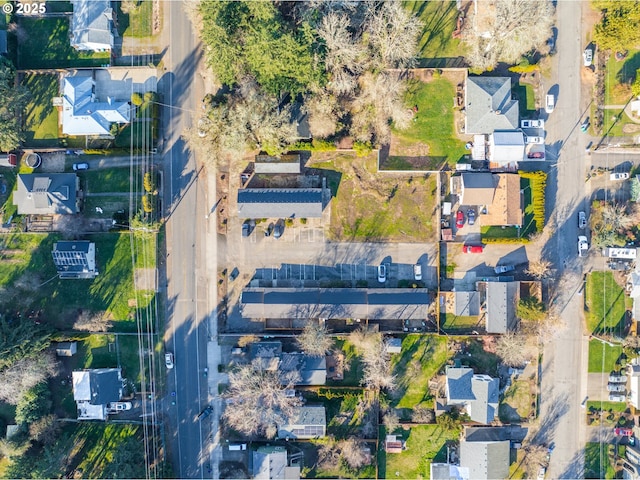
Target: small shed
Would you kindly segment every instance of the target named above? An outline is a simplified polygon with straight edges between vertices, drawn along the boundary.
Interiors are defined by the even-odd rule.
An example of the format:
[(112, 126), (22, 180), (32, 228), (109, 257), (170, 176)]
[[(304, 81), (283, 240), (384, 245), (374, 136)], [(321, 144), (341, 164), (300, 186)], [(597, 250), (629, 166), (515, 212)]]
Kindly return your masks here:
[(386, 352), (392, 354), (401, 353), (401, 349), (402, 341), (400, 338), (391, 338), (387, 340), (386, 348)]
[(60, 357), (70, 357), (77, 353), (77, 342), (61, 342), (57, 344), (56, 349), (56, 355)]
[(395, 435), (386, 435), (385, 442), (385, 453), (402, 453), (403, 449), (403, 443), (402, 438)]

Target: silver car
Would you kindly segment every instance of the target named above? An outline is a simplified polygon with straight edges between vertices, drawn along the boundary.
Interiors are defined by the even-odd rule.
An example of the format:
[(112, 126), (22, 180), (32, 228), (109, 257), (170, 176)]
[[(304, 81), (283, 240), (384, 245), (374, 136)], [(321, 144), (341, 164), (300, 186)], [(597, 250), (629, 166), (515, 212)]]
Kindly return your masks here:
[(625, 392), (626, 388), (624, 384), (619, 384), (609, 383), (607, 386), (607, 391), (612, 392)]

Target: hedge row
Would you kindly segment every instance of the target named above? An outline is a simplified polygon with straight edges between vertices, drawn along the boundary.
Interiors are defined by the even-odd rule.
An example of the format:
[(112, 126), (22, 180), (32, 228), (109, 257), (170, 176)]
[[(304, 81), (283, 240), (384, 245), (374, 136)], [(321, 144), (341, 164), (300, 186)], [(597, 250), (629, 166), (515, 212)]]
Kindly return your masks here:
[(526, 237), (517, 238), (509, 237), (488, 237), (482, 236), (482, 242), (486, 244), (518, 244), (529, 243), (529, 239)]
[(521, 177), (530, 181), (532, 208), (533, 217), (536, 224), (536, 229), (539, 233), (543, 230), (545, 222), (545, 194), (547, 175), (545, 172), (538, 171), (536, 172), (524, 172), (520, 171), (519, 174)]

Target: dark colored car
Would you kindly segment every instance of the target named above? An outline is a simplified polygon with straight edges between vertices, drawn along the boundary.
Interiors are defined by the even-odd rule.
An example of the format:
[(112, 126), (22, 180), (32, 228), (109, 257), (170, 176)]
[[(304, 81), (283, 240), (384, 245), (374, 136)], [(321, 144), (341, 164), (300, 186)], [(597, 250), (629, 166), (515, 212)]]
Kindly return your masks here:
[(582, 124), (580, 128), (582, 132), (586, 132), (588, 129), (590, 125), (590, 121), (589, 117), (586, 117)]
[(469, 209), (467, 210), (467, 214), (468, 224), (470, 225), (474, 225), (475, 223), (476, 214), (474, 209)]
[(198, 420), (202, 420), (210, 416), (213, 411), (213, 407), (210, 405), (209, 405), (201, 412), (200, 412), (196, 418)]
[(242, 224), (242, 236), (244, 237), (248, 237), (250, 233), (250, 231), (249, 224), (245, 222), (245, 223)]
[(266, 229), (264, 233), (265, 237), (269, 237), (273, 231), (274, 230), (274, 226), (273, 223), (270, 223)]
[(458, 210), (456, 216), (456, 226), (457, 228), (461, 228), (463, 227), (465, 218), (464, 217), (464, 212), (460, 210)]
[(278, 239), (283, 235), (284, 231), (284, 223), (282, 220), (278, 220), (275, 225), (273, 230), (273, 234), (274, 238)]

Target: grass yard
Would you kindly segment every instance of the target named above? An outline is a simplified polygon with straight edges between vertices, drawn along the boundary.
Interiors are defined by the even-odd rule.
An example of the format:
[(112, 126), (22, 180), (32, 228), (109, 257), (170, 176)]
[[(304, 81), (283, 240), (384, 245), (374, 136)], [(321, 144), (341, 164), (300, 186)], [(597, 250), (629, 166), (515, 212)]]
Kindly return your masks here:
[(402, 341), (402, 354), (392, 356), (392, 366), (397, 377), (398, 391), (394, 408), (413, 408), (424, 402), (429, 402), (429, 407), (433, 407), (428, 387), (429, 380), (434, 377), (447, 361), (448, 355), (446, 338), (434, 335), (413, 335), (409, 334)]
[(417, 105), (418, 109), (411, 127), (403, 131), (393, 130), (391, 158), (398, 155), (394, 153), (394, 141), (398, 143), (398, 148), (410, 150), (419, 145), (426, 147), (421, 149), (420, 157), (431, 161), (428, 169), (437, 170), (445, 164), (454, 165), (467, 153), (464, 147), (464, 142), (457, 138), (455, 133), (453, 109), (453, 101), (456, 95), (454, 85), (446, 78), (435, 78), (428, 83), (416, 81), (411, 83), (405, 99), (407, 105)]
[(125, 148), (130, 147), (134, 148), (149, 149), (153, 148), (157, 135), (157, 128), (154, 127), (154, 121), (148, 120), (138, 120), (136, 119), (122, 128), (116, 137), (114, 143), (116, 148)]
[(608, 450), (611, 445), (589, 442), (585, 446), (585, 455), (584, 478), (589, 479), (611, 479), (616, 478), (616, 474), (608, 459)]
[[(412, 427), (407, 431), (403, 431), (403, 436), (406, 440), (406, 450), (398, 454), (385, 454), (384, 449), (384, 442), (379, 443), (381, 447), (378, 453), (379, 478), (396, 478), (405, 479), (430, 478), (430, 463), (435, 462), (447, 462), (446, 441), (456, 442), (459, 438), (459, 430), (443, 430), (439, 425), (433, 425), (421, 425)], [(384, 438), (384, 432), (381, 432), (380, 438)]]
[(357, 354), (353, 345), (347, 339), (337, 339), (335, 342), (334, 347), (336, 351), (341, 349), (344, 355), (345, 367), (343, 374), (343, 380), (336, 381), (334, 380), (327, 380), (327, 386), (360, 386), (360, 380), (362, 379), (363, 371), (363, 367), (361, 363), (360, 358)]
[(120, 36), (141, 38), (152, 36), (152, 16), (153, 2), (149, 0), (138, 2), (138, 7), (132, 12), (126, 14), (121, 11), (121, 2), (118, 2), (117, 14), (118, 24), (118, 32)]
[(354, 435), (364, 438), (372, 438), (377, 427), (378, 410), (372, 408), (366, 397), (372, 393), (364, 389), (342, 389), (338, 387), (320, 388), (314, 391), (305, 391), (305, 397), (309, 403), (320, 404), (324, 405), (326, 409), (327, 429), (327, 435), (332, 435), (336, 438), (345, 438)]
[[(126, 167), (123, 168), (113, 168), (97, 170), (88, 170), (77, 172), (82, 181), (87, 193), (105, 193), (118, 192), (129, 193), (131, 181), (130, 168)], [(136, 178), (140, 183), (139, 189), (142, 190), (142, 179), (139, 173)]]
[(466, 332), (477, 328), (481, 326), (481, 322), (477, 316), (459, 316), (452, 313), (448, 313), (440, 316), (445, 320), (441, 324), (441, 328), (448, 332), (456, 330), (461, 330)]
[(331, 240), (368, 241), (416, 241), (425, 242), (435, 238), (435, 197), (437, 188), (435, 175), (417, 175), (406, 178), (389, 177), (377, 172), (375, 155), (359, 158), (352, 154), (332, 152), (315, 153), (309, 166), (320, 170), (328, 179), (328, 185), (335, 197), (331, 204), (332, 211), (330, 229)]
[(626, 411), (628, 407), (625, 402), (619, 402), (597, 401), (587, 401), (586, 410), (588, 411), (592, 408), (598, 410), (607, 411), (611, 411), (615, 413), (622, 413)]
[(606, 134), (610, 137), (616, 137), (628, 135), (624, 130), (624, 124), (634, 124), (625, 112), (620, 109), (608, 109), (604, 111), (603, 120), (602, 133)]
[(463, 56), (465, 52), (464, 45), (460, 39), (453, 38), (452, 34), (456, 27), (456, 22), (458, 15), (455, 1), (443, 0), (432, 0), (427, 2), (421, 1), (412, 1), (403, 3), (404, 7), (418, 17), (424, 26), (419, 42), (419, 57), (428, 59), (435, 58), (446, 58)]
[(625, 315), (626, 309), (631, 307), (632, 303), (630, 299), (625, 295), (624, 289), (616, 283), (611, 272), (602, 272), (594, 271), (587, 275), (586, 290), (586, 307), (587, 313), (586, 318), (588, 331), (597, 334), (615, 334), (623, 338), (625, 322)]
[(323, 438), (316, 441), (302, 442), (288, 442), (294, 451), (300, 451), (304, 453), (304, 458), (302, 462), (305, 470), (302, 478), (367, 478), (371, 479), (376, 477), (375, 465), (376, 459), (375, 444), (369, 443), (367, 444), (372, 454), (372, 464), (365, 466), (354, 472), (353, 470), (347, 468), (341, 464), (337, 469), (328, 469), (321, 466), (318, 461), (320, 447), (325, 441)]
[(608, 373), (614, 369), (616, 362), (622, 353), (622, 347), (617, 345), (612, 347), (598, 340), (594, 339), (589, 342), (588, 372), (593, 373), (603, 372)]
[(52, 103), (52, 98), (59, 96), (59, 87), (58, 76), (53, 74), (40, 74), (30, 73), (25, 75), (21, 82), (31, 93), (32, 97), (24, 112), (24, 127), (26, 140), (25, 144), (35, 147), (53, 147), (58, 146), (59, 131), (58, 124), (58, 112)]
[(21, 16), (17, 18), (18, 28), (25, 33), (25, 39), (19, 43), (17, 69), (60, 68), (87, 67), (97, 67), (111, 62), (110, 52), (83, 52), (75, 50), (71, 45), (69, 40), (70, 30), (68, 17), (48, 17), (38, 18)]
[(610, 105), (625, 105), (631, 96), (631, 93), (628, 88), (621, 85), (630, 85), (635, 78), (637, 69), (640, 68), (640, 50), (634, 49), (630, 49), (627, 57), (622, 61), (617, 61), (614, 54), (610, 55), (606, 65), (605, 82), (605, 104)]
[[(83, 214), (85, 217), (100, 218), (110, 218), (118, 211), (123, 209), (128, 210), (129, 208), (129, 195), (122, 195), (120, 196), (88, 196), (84, 198)], [(102, 214), (96, 212), (96, 207), (102, 208), (103, 212)]]
[(514, 227), (510, 227), (488, 226), (481, 226), (481, 239), (490, 238), (511, 238), (515, 239), (519, 238), (518, 229)]
[(504, 423), (508, 423), (524, 421), (528, 420), (534, 408), (535, 398), (532, 396), (530, 383), (525, 380), (517, 380), (506, 390), (499, 406), (499, 418)]
[(520, 117), (527, 118), (536, 114), (536, 110), (535, 93), (532, 85), (527, 83), (517, 83), (512, 88), (512, 92), (518, 100), (519, 103)]

